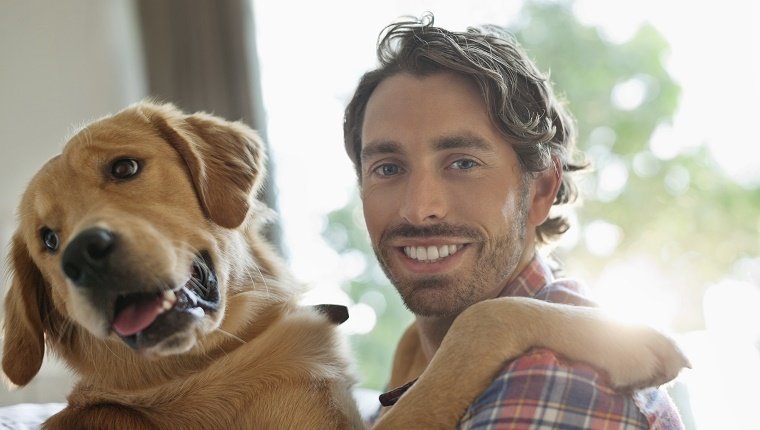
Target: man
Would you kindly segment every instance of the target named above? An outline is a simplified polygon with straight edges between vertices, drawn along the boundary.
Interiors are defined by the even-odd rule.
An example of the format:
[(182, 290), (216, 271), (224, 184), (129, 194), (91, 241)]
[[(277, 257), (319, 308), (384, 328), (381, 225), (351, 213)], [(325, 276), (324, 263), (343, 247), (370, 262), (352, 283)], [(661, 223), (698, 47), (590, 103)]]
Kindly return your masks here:
[[(520, 296), (575, 305), (592, 305), (576, 282), (556, 279), (536, 248), (563, 234), (569, 226), (564, 218), (550, 215), (551, 206), (569, 203), (577, 195), (570, 173), (586, 167), (571, 160), (575, 137), (572, 119), (553, 93), (550, 84), (512, 38), (494, 26), (457, 33), (434, 27), (432, 15), (419, 20), (389, 25), (378, 47), (379, 68), (364, 75), (346, 111), (344, 127), (345, 146), (358, 174), (365, 218), (372, 244), (380, 264), (416, 318), (397, 346), (390, 386), (395, 388), (418, 376), (428, 364), (456, 316), (473, 303), (501, 296)], [(548, 350), (534, 350), (507, 365), (461, 418), (460, 428), (506, 428), (681, 428), (680, 418), (666, 394), (654, 389), (625, 394), (612, 391), (602, 376), (588, 366), (566, 362)], [(385, 397), (399, 396), (403, 387)]]

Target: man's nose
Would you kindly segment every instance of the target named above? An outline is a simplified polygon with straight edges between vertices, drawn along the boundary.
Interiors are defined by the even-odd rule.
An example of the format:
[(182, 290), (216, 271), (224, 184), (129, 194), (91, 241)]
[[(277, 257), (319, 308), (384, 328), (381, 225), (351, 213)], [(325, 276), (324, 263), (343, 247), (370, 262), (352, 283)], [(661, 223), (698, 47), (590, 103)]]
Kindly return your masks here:
[(432, 222), (441, 220), (447, 215), (448, 209), (448, 205), (446, 189), (442, 179), (433, 174), (425, 172), (420, 172), (409, 175), (409, 180), (406, 186), (400, 210), (400, 216), (412, 224), (422, 224), (426, 222)]

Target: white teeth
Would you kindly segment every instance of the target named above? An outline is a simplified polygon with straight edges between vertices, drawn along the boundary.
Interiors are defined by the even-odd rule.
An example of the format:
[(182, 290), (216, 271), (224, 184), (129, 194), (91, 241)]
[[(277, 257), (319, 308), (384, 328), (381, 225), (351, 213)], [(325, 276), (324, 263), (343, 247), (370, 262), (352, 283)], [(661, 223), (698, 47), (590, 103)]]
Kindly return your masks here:
[(167, 290), (162, 293), (163, 299), (161, 307), (164, 311), (168, 311), (173, 307), (177, 300), (175, 292), (171, 290)]
[(194, 307), (187, 310), (191, 313), (198, 318), (202, 318), (205, 316), (205, 312), (203, 308), (198, 307)]
[(462, 245), (444, 245), (440, 246), (429, 246), (425, 247), (419, 246), (408, 246), (404, 247), (404, 252), (409, 258), (420, 261), (434, 262), (446, 257), (452, 255), (462, 248)]

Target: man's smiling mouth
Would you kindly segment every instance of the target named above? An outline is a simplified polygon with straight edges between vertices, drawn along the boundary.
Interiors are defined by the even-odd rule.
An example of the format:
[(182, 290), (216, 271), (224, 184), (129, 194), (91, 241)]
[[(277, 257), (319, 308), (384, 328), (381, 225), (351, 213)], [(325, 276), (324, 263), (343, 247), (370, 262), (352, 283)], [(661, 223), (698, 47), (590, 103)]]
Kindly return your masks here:
[(438, 261), (449, 256), (453, 255), (459, 251), (464, 247), (462, 244), (448, 244), (450, 245), (428, 246), (407, 246), (403, 247), (404, 254), (411, 259), (421, 262), (426, 262), (430, 263)]

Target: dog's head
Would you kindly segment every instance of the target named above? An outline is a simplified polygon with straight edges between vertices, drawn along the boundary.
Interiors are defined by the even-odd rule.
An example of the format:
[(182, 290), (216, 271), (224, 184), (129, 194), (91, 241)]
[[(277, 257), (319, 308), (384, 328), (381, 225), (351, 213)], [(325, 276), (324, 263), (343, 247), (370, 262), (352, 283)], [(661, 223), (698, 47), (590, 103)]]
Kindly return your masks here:
[(265, 151), (256, 133), (241, 123), (232, 123), (204, 114), (185, 115), (171, 105), (140, 103), (86, 126), (67, 143), (61, 154), (49, 161), (32, 179), (20, 202), (18, 228), (12, 239), (10, 261), (12, 280), (5, 299), (3, 370), (14, 384), (25, 385), (37, 373), (43, 359), (46, 338), (63, 356), (89, 342), (127, 345), (142, 356), (166, 356), (191, 350), (203, 336), (217, 329), (222, 321), (232, 278), (261, 263), (254, 261), (245, 239), (251, 235), (256, 194), (264, 175)]

